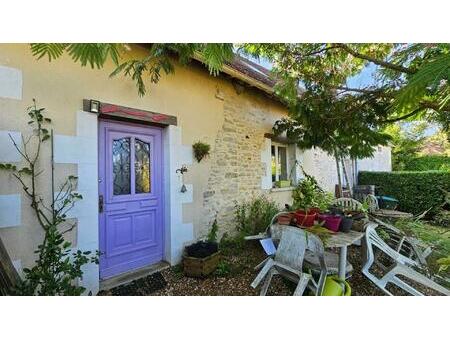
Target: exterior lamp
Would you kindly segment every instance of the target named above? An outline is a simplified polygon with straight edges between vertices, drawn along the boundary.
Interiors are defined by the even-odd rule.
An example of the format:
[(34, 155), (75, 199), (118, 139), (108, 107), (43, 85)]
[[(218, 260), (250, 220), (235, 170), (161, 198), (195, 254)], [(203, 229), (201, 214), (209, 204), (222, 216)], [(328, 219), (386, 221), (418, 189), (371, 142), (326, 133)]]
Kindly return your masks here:
[(95, 113), (99, 114), (98, 113), (100, 112), (100, 101), (94, 100), (90, 100), (90, 112)]

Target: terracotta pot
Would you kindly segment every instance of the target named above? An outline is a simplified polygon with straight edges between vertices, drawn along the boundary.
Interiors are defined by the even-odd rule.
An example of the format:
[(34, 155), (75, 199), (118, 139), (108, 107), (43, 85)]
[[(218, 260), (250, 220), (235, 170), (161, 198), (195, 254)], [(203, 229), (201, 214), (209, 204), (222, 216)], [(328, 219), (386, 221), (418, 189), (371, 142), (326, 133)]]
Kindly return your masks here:
[(296, 217), (295, 213), (288, 213), (290, 214), (285, 214), (278, 216), (277, 221), (278, 224), (283, 225), (289, 225), (291, 223), (292, 219)]
[(324, 214), (320, 214), (318, 217), (319, 220), (325, 222), (324, 226), (331, 231), (335, 232), (339, 231), (339, 226), (341, 222), (342, 219), (341, 216), (336, 215)]
[(307, 213), (303, 210), (297, 210), (295, 213), (297, 220), (297, 225), (300, 226), (306, 227), (310, 227), (314, 225), (314, 220), (316, 219), (317, 215), (317, 213)]

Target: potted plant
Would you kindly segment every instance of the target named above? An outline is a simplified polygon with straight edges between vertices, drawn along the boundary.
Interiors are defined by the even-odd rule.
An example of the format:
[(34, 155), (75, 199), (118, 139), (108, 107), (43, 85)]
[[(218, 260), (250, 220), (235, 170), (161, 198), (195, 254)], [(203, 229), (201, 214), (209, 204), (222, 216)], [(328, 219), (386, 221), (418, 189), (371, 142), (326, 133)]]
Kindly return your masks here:
[(331, 231), (335, 232), (339, 231), (342, 218), (340, 215), (326, 214), (319, 214), (318, 217), (319, 220), (324, 222), (324, 226)]
[(294, 209), (297, 209), (296, 214), (299, 226), (304, 226), (308, 227), (313, 225), (314, 221), (321, 210), (326, 210), (332, 201), (332, 196), (321, 188), (320, 187), (314, 177), (311, 176), (304, 173), (305, 178), (301, 180), (297, 186), (293, 191), (292, 195), (293, 199), (293, 205)]
[(275, 187), (279, 188), (283, 188), (290, 187), (291, 185), (291, 181), (289, 180), (279, 180), (274, 183), (275, 185)]
[(339, 231), (345, 232), (349, 232), (352, 228), (353, 224), (353, 218), (350, 216), (345, 215), (343, 216), (342, 216), (340, 225), (339, 227)]
[(202, 162), (201, 161), (204, 157), (209, 155), (210, 149), (210, 145), (206, 143), (199, 141), (194, 144), (193, 143), (193, 147), (194, 155), (198, 162)]
[(203, 278), (208, 276), (215, 271), (220, 261), (221, 256), (217, 241), (217, 234), (218, 228), (216, 218), (213, 223), (210, 231), (208, 234), (207, 239), (198, 241), (197, 242), (186, 247), (185, 248), (183, 256), (183, 270), (185, 275), (192, 277), (198, 277)]

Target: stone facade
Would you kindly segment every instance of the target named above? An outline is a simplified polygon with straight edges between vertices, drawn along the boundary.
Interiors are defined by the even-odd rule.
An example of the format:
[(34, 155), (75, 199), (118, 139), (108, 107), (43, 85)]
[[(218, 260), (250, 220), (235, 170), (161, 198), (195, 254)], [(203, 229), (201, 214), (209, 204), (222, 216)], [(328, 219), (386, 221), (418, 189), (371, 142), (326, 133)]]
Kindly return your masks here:
[(262, 192), (261, 185), (261, 178), (264, 174), (266, 164), (261, 162), (261, 150), (265, 141), (264, 134), (268, 132), (265, 122), (268, 114), (261, 107), (253, 105), (248, 101), (238, 96), (231, 95), (224, 98), (223, 116), (223, 124), (217, 135), (210, 159), (211, 163), (206, 191), (203, 193), (204, 221), (201, 232), (207, 232), (210, 225), (216, 217), (222, 231), (233, 232), (235, 225), (233, 221), (235, 203)]

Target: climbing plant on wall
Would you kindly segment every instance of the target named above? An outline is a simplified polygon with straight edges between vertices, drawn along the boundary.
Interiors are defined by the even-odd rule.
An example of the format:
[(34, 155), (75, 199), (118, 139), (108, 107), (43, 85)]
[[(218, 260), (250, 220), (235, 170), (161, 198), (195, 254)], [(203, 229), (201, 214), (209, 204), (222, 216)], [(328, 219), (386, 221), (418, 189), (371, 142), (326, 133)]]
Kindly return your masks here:
[(73, 250), (69, 241), (63, 236), (74, 229), (75, 224), (68, 222), (67, 214), (82, 197), (76, 190), (77, 182), (77, 177), (72, 175), (67, 177), (55, 194), (54, 190), (53, 165), (51, 165), (52, 177), (51, 182), (44, 182), (52, 185), (52, 193), (51, 202), (47, 203), (38, 188), (38, 181), (45, 169), (40, 168), (42, 148), (52, 141), (52, 133), (47, 129), (51, 122), (45, 115), (45, 108), (37, 108), (35, 100), (27, 112), (30, 119), (28, 123), (33, 129), (33, 133), (28, 138), (22, 137), (22, 146), (18, 145), (16, 141), (10, 136), (11, 141), (23, 160), (23, 166), (9, 163), (0, 163), (0, 170), (8, 172), (19, 184), (29, 201), (34, 213), (35, 219), (43, 231), (43, 241), (39, 244), (34, 252), (37, 258), (33, 267), (23, 269), (25, 276), (14, 292), (23, 295), (81, 295), (86, 289), (79, 285), (79, 279), (83, 278), (82, 266), (88, 263), (98, 263), (98, 253), (93, 253), (89, 251)]

